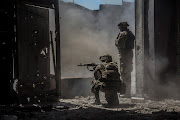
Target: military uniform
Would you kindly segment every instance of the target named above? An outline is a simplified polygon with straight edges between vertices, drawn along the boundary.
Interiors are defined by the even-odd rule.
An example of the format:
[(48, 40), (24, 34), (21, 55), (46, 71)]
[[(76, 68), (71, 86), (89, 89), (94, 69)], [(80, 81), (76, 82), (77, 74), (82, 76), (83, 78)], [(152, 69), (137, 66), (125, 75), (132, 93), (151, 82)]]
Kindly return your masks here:
[[(126, 94), (124, 94), (128, 97), (130, 97), (131, 91), (131, 73), (133, 69), (132, 63), (133, 57), (133, 50), (132, 50), (134, 47), (134, 43), (135, 37), (132, 32), (127, 29), (121, 31), (120, 32), (116, 39), (115, 40), (115, 44), (117, 48), (119, 53), (120, 67), (120, 71), (121, 79), (126, 85)], [(126, 23), (128, 22), (123, 22), (118, 25), (119, 26), (124, 25), (126, 26), (130, 26)]]
[(113, 77), (107, 78), (106, 73), (105, 75), (106, 67), (104, 66), (111, 64), (116, 67), (116, 68), (118, 72), (118, 68), (115, 63), (112, 62), (112, 59), (110, 55), (110, 59), (106, 61), (107, 60), (103, 61), (101, 58), (102, 64), (97, 65), (94, 71), (94, 78), (92, 82), (92, 86), (93, 84), (91, 91), (92, 89), (92, 91), (95, 95), (96, 100), (95, 102), (96, 104), (100, 104), (99, 95), (99, 91), (105, 92), (105, 97), (108, 103), (111, 104), (119, 104), (117, 93), (117, 91), (119, 91), (121, 85), (120, 76), (119, 72), (115, 73), (118, 75), (113, 75)]

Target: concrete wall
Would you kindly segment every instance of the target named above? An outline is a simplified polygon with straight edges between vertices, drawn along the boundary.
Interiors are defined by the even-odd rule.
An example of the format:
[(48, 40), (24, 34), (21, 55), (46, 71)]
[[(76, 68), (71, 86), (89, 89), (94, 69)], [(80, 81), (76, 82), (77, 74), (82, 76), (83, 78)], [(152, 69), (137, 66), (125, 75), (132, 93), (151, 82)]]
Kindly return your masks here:
[(136, 88), (137, 96), (141, 96), (143, 95), (144, 83), (144, 0), (136, 0), (135, 3), (135, 26), (136, 32), (135, 30), (136, 40)]
[(151, 97), (160, 98), (164, 98), (173, 97), (177, 98), (179, 89), (179, 78), (177, 77), (178, 71), (178, 57), (179, 29), (178, 24), (179, 26), (178, 15), (178, 1), (160, 0), (155, 1), (153, 0), (136, 0), (136, 63), (137, 93), (141, 95), (143, 94), (147, 94)]

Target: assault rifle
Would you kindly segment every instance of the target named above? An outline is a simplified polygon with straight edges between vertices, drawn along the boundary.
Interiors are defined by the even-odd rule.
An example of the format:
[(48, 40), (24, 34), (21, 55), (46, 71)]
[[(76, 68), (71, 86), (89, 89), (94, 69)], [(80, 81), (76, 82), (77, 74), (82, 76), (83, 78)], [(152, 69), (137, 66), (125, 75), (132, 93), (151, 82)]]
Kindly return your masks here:
[[(99, 65), (99, 63), (92, 63), (84, 64), (80, 63), (80, 64), (76, 66), (87, 66), (87, 69), (90, 71), (94, 71), (97, 65)], [(88, 68), (91, 67), (92, 67), (92, 69)]]

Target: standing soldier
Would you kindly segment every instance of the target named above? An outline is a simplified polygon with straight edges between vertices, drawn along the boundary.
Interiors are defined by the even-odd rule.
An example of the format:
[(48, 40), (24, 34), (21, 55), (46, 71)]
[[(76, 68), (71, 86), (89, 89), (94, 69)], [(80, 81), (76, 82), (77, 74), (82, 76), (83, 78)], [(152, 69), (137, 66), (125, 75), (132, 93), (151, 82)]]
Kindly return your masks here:
[(120, 33), (118, 35), (115, 40), (115, 45), (117, 48), (119, 53), (120, 65), (120, 71), (121, 79), (126, 85), (126, 92), (125, 97), (131, 97), (131, 73), (133, 68), (132, 64), (133, 54), (134, 43), (135, 37), (131, 31), (127, 28), (129, 26), (127, 22), (122, 22), (118, 24), (119, 30), (120, 28)]

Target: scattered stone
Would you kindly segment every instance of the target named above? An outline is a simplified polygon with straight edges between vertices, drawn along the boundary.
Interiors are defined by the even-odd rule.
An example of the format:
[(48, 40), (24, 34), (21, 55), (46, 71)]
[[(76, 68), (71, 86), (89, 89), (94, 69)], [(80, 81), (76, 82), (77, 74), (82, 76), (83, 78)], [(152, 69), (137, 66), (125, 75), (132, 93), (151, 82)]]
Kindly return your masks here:
[(132, 97), (131, 100), (132, 103), (144, 103), (145, 102), (144, 98), (136, 97)]

